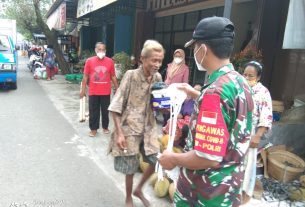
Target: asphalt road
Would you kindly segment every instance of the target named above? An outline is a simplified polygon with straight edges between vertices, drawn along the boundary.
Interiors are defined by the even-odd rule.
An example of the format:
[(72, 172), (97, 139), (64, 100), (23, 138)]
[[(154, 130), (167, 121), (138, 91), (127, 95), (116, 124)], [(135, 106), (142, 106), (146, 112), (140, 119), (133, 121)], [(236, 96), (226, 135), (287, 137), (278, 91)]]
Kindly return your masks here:
[(123, 206), (124, 196), (122, 188), (109, 179), (109, 173), (101, 169), (90, 156), (85, 156), (81, 152), (80, 146), (75, 140), (79, 138), (78, 134), (70, 123), (54, 105), (38, 81), (34, 80), (31, 73), (27, 69), (25, 64), (26, 59), (21, 59), (19, 67), (18, 78), (18, 89), (10, 91), (8, 90), (0, 90), (0, 207), (32, 207), (47, 206), (58, 207), (62, 206), (67, 207), (112, 207)]

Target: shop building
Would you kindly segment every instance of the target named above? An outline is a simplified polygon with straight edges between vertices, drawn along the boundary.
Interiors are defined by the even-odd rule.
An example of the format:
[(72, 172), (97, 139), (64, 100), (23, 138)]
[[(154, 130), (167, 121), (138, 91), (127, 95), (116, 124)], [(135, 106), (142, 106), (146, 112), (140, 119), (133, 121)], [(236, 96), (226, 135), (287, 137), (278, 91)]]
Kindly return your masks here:
[(77, 27), (76, 11), (77, 7), (77, 0), (58, 0), (54, 1), (51, 7), (45, 16), (47, 19), (47, 24), (51, 31), (52, 29), (57, 33), (58, 37), (58, 42), (62, 49), (63, 53), (68, 53), (68, 52), (71, 48), (76, 49), (80, 48), (79, 47), (78, 33), (76, 29)]
[(236, 29), (235, 51), (240, 50), (241, 46), (247, 37), (248, 27), (248, 23), (254, 21), (256, 16), (255, 1), (241, 0), (229, 1), (232, 4), (226, 4), (228, 1), (222, 0), (147, 0), (146, 5), (146, 15), (139, 14), (146, 17), (146, 23), (142, 23), (137, 22), (137, 26), (142, 28), (137, 29), (137, 31), (148, 31), (151, 33), (145, 35), (142, 42), (144, 42), (145, 38), (153, 38), (159, 41), (166, 48), (166, 53), (162, 70), (166, 70), (166, 65), (172, 61), (173, 52), (177, 49), (182, 48), (186, 54), (186, 62), (190, 69), (190, 83), (194, 85), (198, 83), (201, 85), (206, 73), (196, 70), (195, 62), (193, 57), (192, 50), (184, 48), (184, 44), (191, 38), (195, 27), (202, 18), (213, 16), (223, 16), (226, 8), (229, 13), (229, 18), (234, 22)]
[[(137, 40), (134, 45), (135, 53), (140, 49), (145, 39), (154, 38), (162, 43), (166, 50), (166, 54), (163, 64), (163, 69), (165, 69), (167, 64), (172, 60), (172, 55), (175, 50), (182, 47), (186, 53), (186, 61), (190, 69), (190, 84), (202, 83), (206, 73), (196, 70), (195, 62), (193, 58), (192, 50), (183, 48), (185, 43), (191, 38), (194, 28), (201, 18), (212, 16), (224, 16), (230, 19), (234, 23), (236, 32), (235, 37), (234, 50), (234, 54), (238, 53), (244, 49), (249, 42), (254, 40), (256, 47), (262, 52), (264, 69), (263, 83), (270, 91), (273, 99), (284, 101), (286, 109), (291, 106), (296, 97), (305, 103), (305, 86), (303, 81), (305, 77), (304, 62), (304, 52), (305, 50), (304, 41), (298, 40), (298, 46), (283, 49), (283, 44), (285, 33), (288, 29), (293, 35), (295, 30), (299, 36), (305, 35), (305, 30), (301, 22), (305, 20), (304, 2), (296, 0), (187, 0), (146, 0), (146, 11), (137, 12), (136, 32), (135, 36)], [(293, 21), (293, 29), (287, 28), (289, 11), (291, 15), (298, 14), (297, 21)], [(291, 9), (289, 10), (289, 4), (292, 4)]]
[[(166, 51), (162, 69), (171, 61), (174, 50), (182, 47), (186, 54), (186, 62), (190, 68), (190, 84), (202, 83), (206, 74), (197, 70), (191, 49), (184, 48), (184, 44), (191, 38), (195, 26), (202, 18), (212, 16), (225, 16), (231, 19), (235, 26), (236, 33), (234, 47), (234, 53), (241, 52), (250, 41), (255, 39), (255, 44), (262, 52), (264, 68), (264, 75), (262, 82), (270, 91), (273, 99), (284, 101), (287, 109), (295, 98), (305, 93), (304, 57), (305, 45), (298, 48), (282, 48), (286, 29), (287, 17), (289, 13), (297, 13), (289, 10), (289, 4), (303, 1), (293, 0), (177, 0), (96, 0), (88, 1), (84, 0), (74, 1), (56, 0), (50, 10), (54, 11), (61, 3), (66, 2), (66, 16), (67, 20), (72, 16), (76, 17), (77, 29), (79, 36), (78, 44), (81, 51), (93, 49), (96, 42), (101, 41), (107, 45), (107, 56), (112, 57), (115, 53), (123, 51), (139, 59), (141, 49), (145, 40), (150, 39), (156, 39), (163, 45)], [(70, 2), (74, 2), (74, 15)], [(294, 26), (299, 29), (305, 34), (301, 26)], [(299, 17), (305, 17), (303, 9), (303, 14), (299, 14)]]
[(144, 8), (143, 3), (145, 1), (133, 0), (102, 0), (104, 1), (96, 0), (89, 1), (83, 0), (78, 1), (77, 15), (80, 33), (80, 42), (81, 50), (93, 50), (96, 42), (100, 41), (105, 43), (107, 47), (107, 56), (112, 57), (115, 53), (122, 52), (126, 52), (127, 54), (131, 54), (134, 38), (135, 13), (137, 8)]

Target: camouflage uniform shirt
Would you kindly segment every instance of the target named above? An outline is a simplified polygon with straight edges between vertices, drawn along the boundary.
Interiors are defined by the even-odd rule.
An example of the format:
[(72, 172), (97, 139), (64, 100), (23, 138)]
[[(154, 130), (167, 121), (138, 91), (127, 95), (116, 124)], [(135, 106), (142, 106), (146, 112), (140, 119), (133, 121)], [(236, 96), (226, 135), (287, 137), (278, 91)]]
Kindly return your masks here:
[(219, 165), (215, 168), (211, 168), (199, 170), (190, 170), (185, 168), (181, 168), (174, 200), (176, 207), (185, 207), (192, 206), (197, 207), (201, 206), (210, 207), (221, 207), (232, 206), (236, 207), (240, 205), (240, 190), (243, 177), (243, 171), (241, 168), (246, 152), (249, 146), (250, 140), (253, 104), (250, 88), (243, 77), (234, 70), (232, 64), (229, 64), (212, 73), (202, 91), (195, 104), (195, 109), (192, 115), (190, 127), (191, 131), (186, 142), (186, 150), (194, 150), (194, 141), (197, 118), (202, 100), (208, 95), (212, 94), (220, 96), (220, 107), (224, 122), (229, 134), (228, 143), (226, 149), (226, 154), (222, 157), (217, 156), (205, 153), (195, 150), (196, 154), (201, 157), (211, 160), (218, 161)]
[[(151, 82), (149, 82), (144, 75), (143, 69), (141, 67), (134, 70), (128, 70), (125, 74), (116, 93), (115, 94), (108, 109), (110, 111), (119, 113), (121, 116), (121, 127), (127, 143), (127, 153), (125, 153), (116, 146), (115, 140), (116, 132), (112, 133), (110, 145), (110, 150), (113, 156), (125, 156), (134, 155), (139, 153), (139, 146), (142, 141), (144, 142), (144, 146), (145, 154), (148, 155), (154, 154), (159, 152), (159, 144), (157, 138), (158, 137), (156, 120), (150, 103), (151, 91), (151, 87), (153, 83), (162, 81), (161, 75), (157, 73), (153, 76)], [(140, 141), (139, 137), (143, 137)]]

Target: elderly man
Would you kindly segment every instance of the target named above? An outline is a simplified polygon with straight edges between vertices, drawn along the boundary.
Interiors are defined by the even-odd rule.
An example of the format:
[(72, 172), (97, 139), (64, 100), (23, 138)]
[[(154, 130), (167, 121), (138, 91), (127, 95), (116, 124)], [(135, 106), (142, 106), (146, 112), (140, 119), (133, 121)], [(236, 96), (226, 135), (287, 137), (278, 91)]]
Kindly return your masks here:
[(100, 120), (100, 113), (102, 116), (102, 125), (103, 131), (106, 135), (110, 132), (108, 128), (109, 124), (109, 114), (108, 109), (110, 102), (111, 86), (111, 82), (113, 83), (115, 88), (118, 89), (118, 84), (115, 73), (114, 63), (112, 59), (106, 56), (106, 45), (101, 42), (96, 42), (95, 48), (96, 56), (91, 57), (87, 59), (85, 64), (84, 71), (84, 76), (82, 82), (82, 88), (80, 94), (80, 98), (86, 95), (86, 86), (89, 80), (89, 126), (90, 130), (89, 137), (95, 137), (99, 128)]
[(115, 126), (115, 130), (112, 136), (112, 141), (110, 145), (111, 150), (114, 157), (114, 169), (126, 175), (126, 207), (133, 207), (132, 193), (133, 179), (134, 174), (138, 171), (139, 165), (139, 153), (141, 153), (144, 160), (150, 164), (148, 168), (144, 173), (140, 182), (133, 193), (136, 196), (143, 202), (144, 206), (149, 206), (149, 201), (143, 196), (142, 187), (146, 181), (154, 171), (154, 166), (157, 160), (156, 156), (159, 151), (159, 144), (157, 138), (157, 129), (156, 120), (150, 102), (151, 87), (153, 83), (162, 81), (161, 76), (158, 72), (164, 57), (164, 50), (161, 44), (153, 40), (147, 40), (144, 44), (141, 54), (141, 66), (137, 69), (127, 71), (123, 78), (117, 91), (108, 109), (112, 114)]
[(195, 110), (192, 114), (190, 128), (191, 132), (188, 137), (186, 143), (188, 152), (179, 154), (165, 151), (158, 160), (165, 169), (171, 169), (177, 166), (182, 166), (177, 184), (177, 190), (175, 194), (174, 201), (176, 207), (200, 206), (217, 207), (239, 206), (241, 202), (241, 185), (243, 178), (242, 164), (250, 142), (253, 102), (249, 87), (244, 78), (234, 70), (233, 66), (230, 62), (230, 55), (233, 49), (234, 29), (233, 23), (228, 19), (220, 17), (210, 17), (201, 20), (196, 27), (191, 41), (186, 44), (187, 47), (192, 46), (194, 51), (194, 57), (198, 70), (207, 72), (209, 76), (206, 84), (200, 93), (187, 84), (183, 84), (179, 88), (195, 98), (196, 96)]

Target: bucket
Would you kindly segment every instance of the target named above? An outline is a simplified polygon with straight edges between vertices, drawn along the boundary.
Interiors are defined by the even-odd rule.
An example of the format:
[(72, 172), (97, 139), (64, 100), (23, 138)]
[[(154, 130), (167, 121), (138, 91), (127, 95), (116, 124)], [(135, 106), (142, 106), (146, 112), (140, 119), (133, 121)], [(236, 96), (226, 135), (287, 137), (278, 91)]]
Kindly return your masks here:
[(170, 98), (168, 97), (162, 97), (160, 98), (152, 98), (152, 101), (151, 99), (153, 109), (165, 109), (170, 108)]
[(162, 89), (160, 90), (154, 90), (151, 92), (152, 96), (151, 102), (152, 104), (153, 109), (163, 109), (170, 108), (170, 98), (166, 89)]

